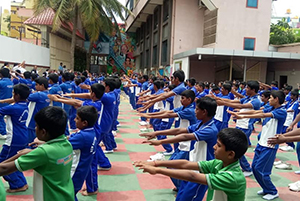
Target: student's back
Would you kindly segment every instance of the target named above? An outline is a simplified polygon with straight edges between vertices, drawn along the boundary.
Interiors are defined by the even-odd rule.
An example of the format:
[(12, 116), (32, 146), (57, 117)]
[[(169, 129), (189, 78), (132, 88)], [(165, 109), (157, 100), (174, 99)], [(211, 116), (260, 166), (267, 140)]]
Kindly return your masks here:
[(105, 93), (101, 99), (101, 101), (104, 107), (103, 110), (103, 117), (101, 120), (101, 125), (102, 133), (107, 133), (111, 130), (112, 126), (112, 122), (114, 115), (114, 111), (116, 104), (116, 97), (114, 92), (112, 90), (111, 92)]

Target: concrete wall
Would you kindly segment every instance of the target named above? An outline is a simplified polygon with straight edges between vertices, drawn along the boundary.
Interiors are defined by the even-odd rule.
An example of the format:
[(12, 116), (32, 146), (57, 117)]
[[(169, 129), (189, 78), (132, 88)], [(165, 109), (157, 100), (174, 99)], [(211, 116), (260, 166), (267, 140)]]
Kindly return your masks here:
[(278, 52), (285, 52), (296, 53), (300, 53), (300, 44), (296, 44), (298, 45), (283, 47), (278, 47)]
[(269, 30), (271, 19), (271, 0), (262, 0), (258, 1), (258, 8), (246, 8), (246, 0), (212, 0), (218, 9), (218, 20), (217, 33), (216, 48), (225, 49), (230, 49), (243, 50), (243, 45), (244, 37), (251, 37), (256, 38), (255, 51), (268, 51), (269, 37)]
[(66, 68), (69, 69), (70, 67), (71, 56), (70, 52), (71, 46), (71, 42), (59, 37), (56, 35), (52, 33), (49, 34), (50, 42), (50, 60), (51, 58), (50, 65), (51, 69), (58, 69), (59, 66), (62, 61), (63, 65), (66, 65)]
[(215, 63), (214, 62), (204, 61), (190, 61), (190, 76), (188, 77), (193, 77), (198, 81), (202, 81), (215, 82), (215, 71), (214, 67)]
[(204, 13), (204, 9), (199, 9), (198, 4), (198, 0), (189, 0), (188, 2), (185, 0), (175, 0), (173, 4), (175, 11), (173, 17), (175, 29), (174, 34), (174, 54), (176, 54), (195, 48), (203, 46), (203, 33)]
[(26, 64), (26, 65), (30, 65), (34, 66), (35, 65), (43, 67), (49, 67), (50, 65), (50, 53), (49, 49), (44, 47), (38, 46), (25, 42), (14, 39), (0, 35), (0, 42), (1, 46), (0, 51), (0, 61), (3, 62), (16, 63), (20, 63), (25, 60)]

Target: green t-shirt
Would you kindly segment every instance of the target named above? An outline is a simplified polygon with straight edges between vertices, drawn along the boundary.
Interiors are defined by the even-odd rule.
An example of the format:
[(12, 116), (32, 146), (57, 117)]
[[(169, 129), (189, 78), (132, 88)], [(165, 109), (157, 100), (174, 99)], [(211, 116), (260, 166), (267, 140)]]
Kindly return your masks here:
[(6, 194), (4, 186), (2, 181), (1, 180), (1, 176), (0, 179), (0, 201), (5, 201), (6, 199)]
[(220, 160), (215, 159), (215, 160), (206, 161), (202, 161), (198, 162), (200, 172), (205, 174), (209, 188), (207, 196), (207, 201), (245, 201), (246, 180), (240, 168), (238, 161), (231, 164), (226, 167), (223, 167), (223, 162)]
[(45, 143), (29, 153), (18, 158), (15, 162), (16, 167), (20, 171), (25, 171), (30, 169), (34, 169), (33, 192), (34, 200), (40, 201), (47, 200), (74, 200), (74, 189), (71, 177), (72, 155), (73, 150), (71, 145), (64, 135), (58, 137)]

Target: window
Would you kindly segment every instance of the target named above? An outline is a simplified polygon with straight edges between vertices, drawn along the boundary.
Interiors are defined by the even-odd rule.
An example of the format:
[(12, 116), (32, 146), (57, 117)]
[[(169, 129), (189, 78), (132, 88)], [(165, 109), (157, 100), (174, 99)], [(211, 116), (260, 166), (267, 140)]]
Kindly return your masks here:
[(162, 64), (163, 64), (167, 63), (168, 59), (167, 60), (168, 56), (168, 40), (166, 40), (162, 42), (162, 47), (161, 58), (162, 62), (161, 60)]
[(16, 14), (16, 11), (14, 10), (11, 11), (12, 14)]
[(164, 22), (169, 19), (169, 9), (170, 5), (169, 7), (170, 1), (169, 0), (165, 0), (163, 4), (163, 22)]
[(255, 50), (255, 40), (257, 39), (253, 38), (244, 38), (244, 50)]
[(151, 64), (150, 63), (151, 60), (150, 55), (150, 51), (148, 50), (146, 50), (146, 67), (150, 67)]
[(154, 13), (154, 19), (153, 30), (157, 29), (159, 25), (159, 12), (158, 11), (160, 10), (156, 9)]
[(16, 27), (15, 26), (11, 26), (12, 31), (13, 30), (16, 30)]
[(247, 7), (254, 8), (258, 8), (258, 0), (247, 0)]

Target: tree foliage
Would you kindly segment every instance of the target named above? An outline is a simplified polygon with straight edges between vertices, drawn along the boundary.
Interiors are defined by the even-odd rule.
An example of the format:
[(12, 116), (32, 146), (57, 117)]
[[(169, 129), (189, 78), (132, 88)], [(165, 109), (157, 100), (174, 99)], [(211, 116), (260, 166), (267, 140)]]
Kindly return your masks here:
[(279, 21), (275, 24), (272, 23), (271, 25), (270, 32), (270, 41), (269, 43), (273, 45), (279, 45), (284, 44), (293, 43), (297, 40), (296, 39), (295, 35), (292, 29), (286, 21), (286, 20), (284, 17), (283, 19)]

